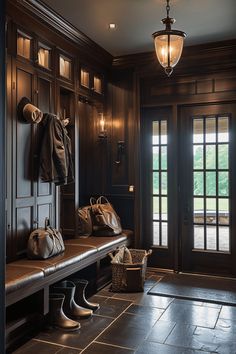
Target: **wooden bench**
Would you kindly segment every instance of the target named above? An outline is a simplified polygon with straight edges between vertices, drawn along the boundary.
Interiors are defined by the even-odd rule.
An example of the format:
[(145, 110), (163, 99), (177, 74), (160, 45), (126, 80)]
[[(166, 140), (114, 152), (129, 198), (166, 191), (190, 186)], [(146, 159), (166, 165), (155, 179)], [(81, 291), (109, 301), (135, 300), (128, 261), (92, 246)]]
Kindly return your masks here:
[[(99, 286), (97, 281), (99, 277), (99, 273), (102, 269), (101, 264), (107, 258), (107, 254), (113, 251), (123, 245), (130, 246), (132, 241), (133, 232), (129, 230), (123, 230), (121, 235), (110, 237), (82, 237), (65, 240), (65, 251), (61, 254), (46, 260), (30, 260), (26, 258), (15, 261), (6, 265), (6, 283), (5, 287), (6, 291), (7, 323), (7, 337), (11, 336), (11, 334), (17, 327), (17, 323), (22, 325), (28, 321), (27, 309), (25, 309), (26, 315), (22, 317), (22, 312), (19, 307), (25, 306), (24, 300), (34, 294), (40, 294), (41, 304), (40, 308), (43, 316), (47, 314), (49, 310), (49, 286), (82, 270), (87, 274), (90, 273), (86, 270), (92, 265), (95, 270), (97, 279), (94, 284), (98, 291)], [(9, 338), (10, 343), (12, 338)]]

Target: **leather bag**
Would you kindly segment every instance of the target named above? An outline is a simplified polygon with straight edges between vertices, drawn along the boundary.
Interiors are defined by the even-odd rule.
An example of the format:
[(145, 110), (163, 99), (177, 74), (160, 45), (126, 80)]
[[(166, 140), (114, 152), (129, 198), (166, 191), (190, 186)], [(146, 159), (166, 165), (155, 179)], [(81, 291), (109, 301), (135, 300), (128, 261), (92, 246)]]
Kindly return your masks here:
[(78, 231), (79, 235), (88, 236), (92, 235), (93, 229), (91, 214), (91, 207), (90, 205), (88, 206), (82, 207), (78, 209)]
[(93, 236), (113, 236), (118, 235), (122, 232), (122, 228), (119, 216), (118, 216), (113, 207), (107, 199), (103, 195), (97, 199), (91, 198), (90, 197), (91, 213), (93, 228)]
[(45, 220), (45, 228), (39, 228), (35, 230), (30, 234), (27, 247), (27, 254), (28, 258), (33, 259), (46, 259), (61, 253), (65, 250), (64, 242), (61, 233), (57, 230), (51, 227), (47, 217)]

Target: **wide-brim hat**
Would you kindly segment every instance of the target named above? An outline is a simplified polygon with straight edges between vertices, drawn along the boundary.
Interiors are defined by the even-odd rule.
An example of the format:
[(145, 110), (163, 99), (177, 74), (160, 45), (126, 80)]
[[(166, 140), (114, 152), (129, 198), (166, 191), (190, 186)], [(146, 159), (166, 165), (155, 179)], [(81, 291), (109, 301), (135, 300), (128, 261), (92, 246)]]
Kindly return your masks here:
[(43, 116), (43, 112), (31, 103), (31, 102), (27, 97), (23, 97), (18, 104), (17, 109), (17, 114), (19, 119), (25, 122), (30, 123), (38, 123), (42, 120)]

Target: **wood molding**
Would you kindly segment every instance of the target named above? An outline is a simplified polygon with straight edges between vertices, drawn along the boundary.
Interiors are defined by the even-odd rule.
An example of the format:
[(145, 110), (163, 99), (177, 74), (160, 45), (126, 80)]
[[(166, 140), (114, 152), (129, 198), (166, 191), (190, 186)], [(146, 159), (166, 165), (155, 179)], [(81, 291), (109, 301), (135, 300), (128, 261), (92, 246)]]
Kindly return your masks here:
[(86, 55), (90, 55), (96, 61), (103, 65), (110, 66), (112, 62), (112, 55), (89, 38), (52, 9), (40, 0), (18, 0), (14, 1), (12, 0), (8, 0), (8, 3), (17, 8), (28, 13), (28, 14), (47, 26), (50, 26), (55, 32), (55, 30), (61, 35), (68, 39), (78, 46)]
[[(194, 72), (196, 74), (214, 72), (225, 70), (236, 69), (236, 39), (224, 41), (209, 43), (194, 46), (184, 47), (182, 58), (175, 68), (171, 77), (182, 76), (188, 75)], [(165, 77), (164, 71), (159, 64), (154, 51), (153, 52), (149, 52), (116, 57), (113, 60), (113, 68), (116, 69), (132, 68), (141, 75), (139, 77), (154, 76)]]

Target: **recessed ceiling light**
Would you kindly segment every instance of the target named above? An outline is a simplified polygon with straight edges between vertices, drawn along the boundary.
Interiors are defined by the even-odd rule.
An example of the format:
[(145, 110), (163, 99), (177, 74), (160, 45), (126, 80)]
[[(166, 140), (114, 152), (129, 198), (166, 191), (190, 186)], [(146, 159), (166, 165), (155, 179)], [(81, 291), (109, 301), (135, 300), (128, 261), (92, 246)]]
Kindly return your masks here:
[(117, 29), (117, 25), (114, 23), (109, 23), (108, 27), (110, 31), (111, 30), (116, 30)]

